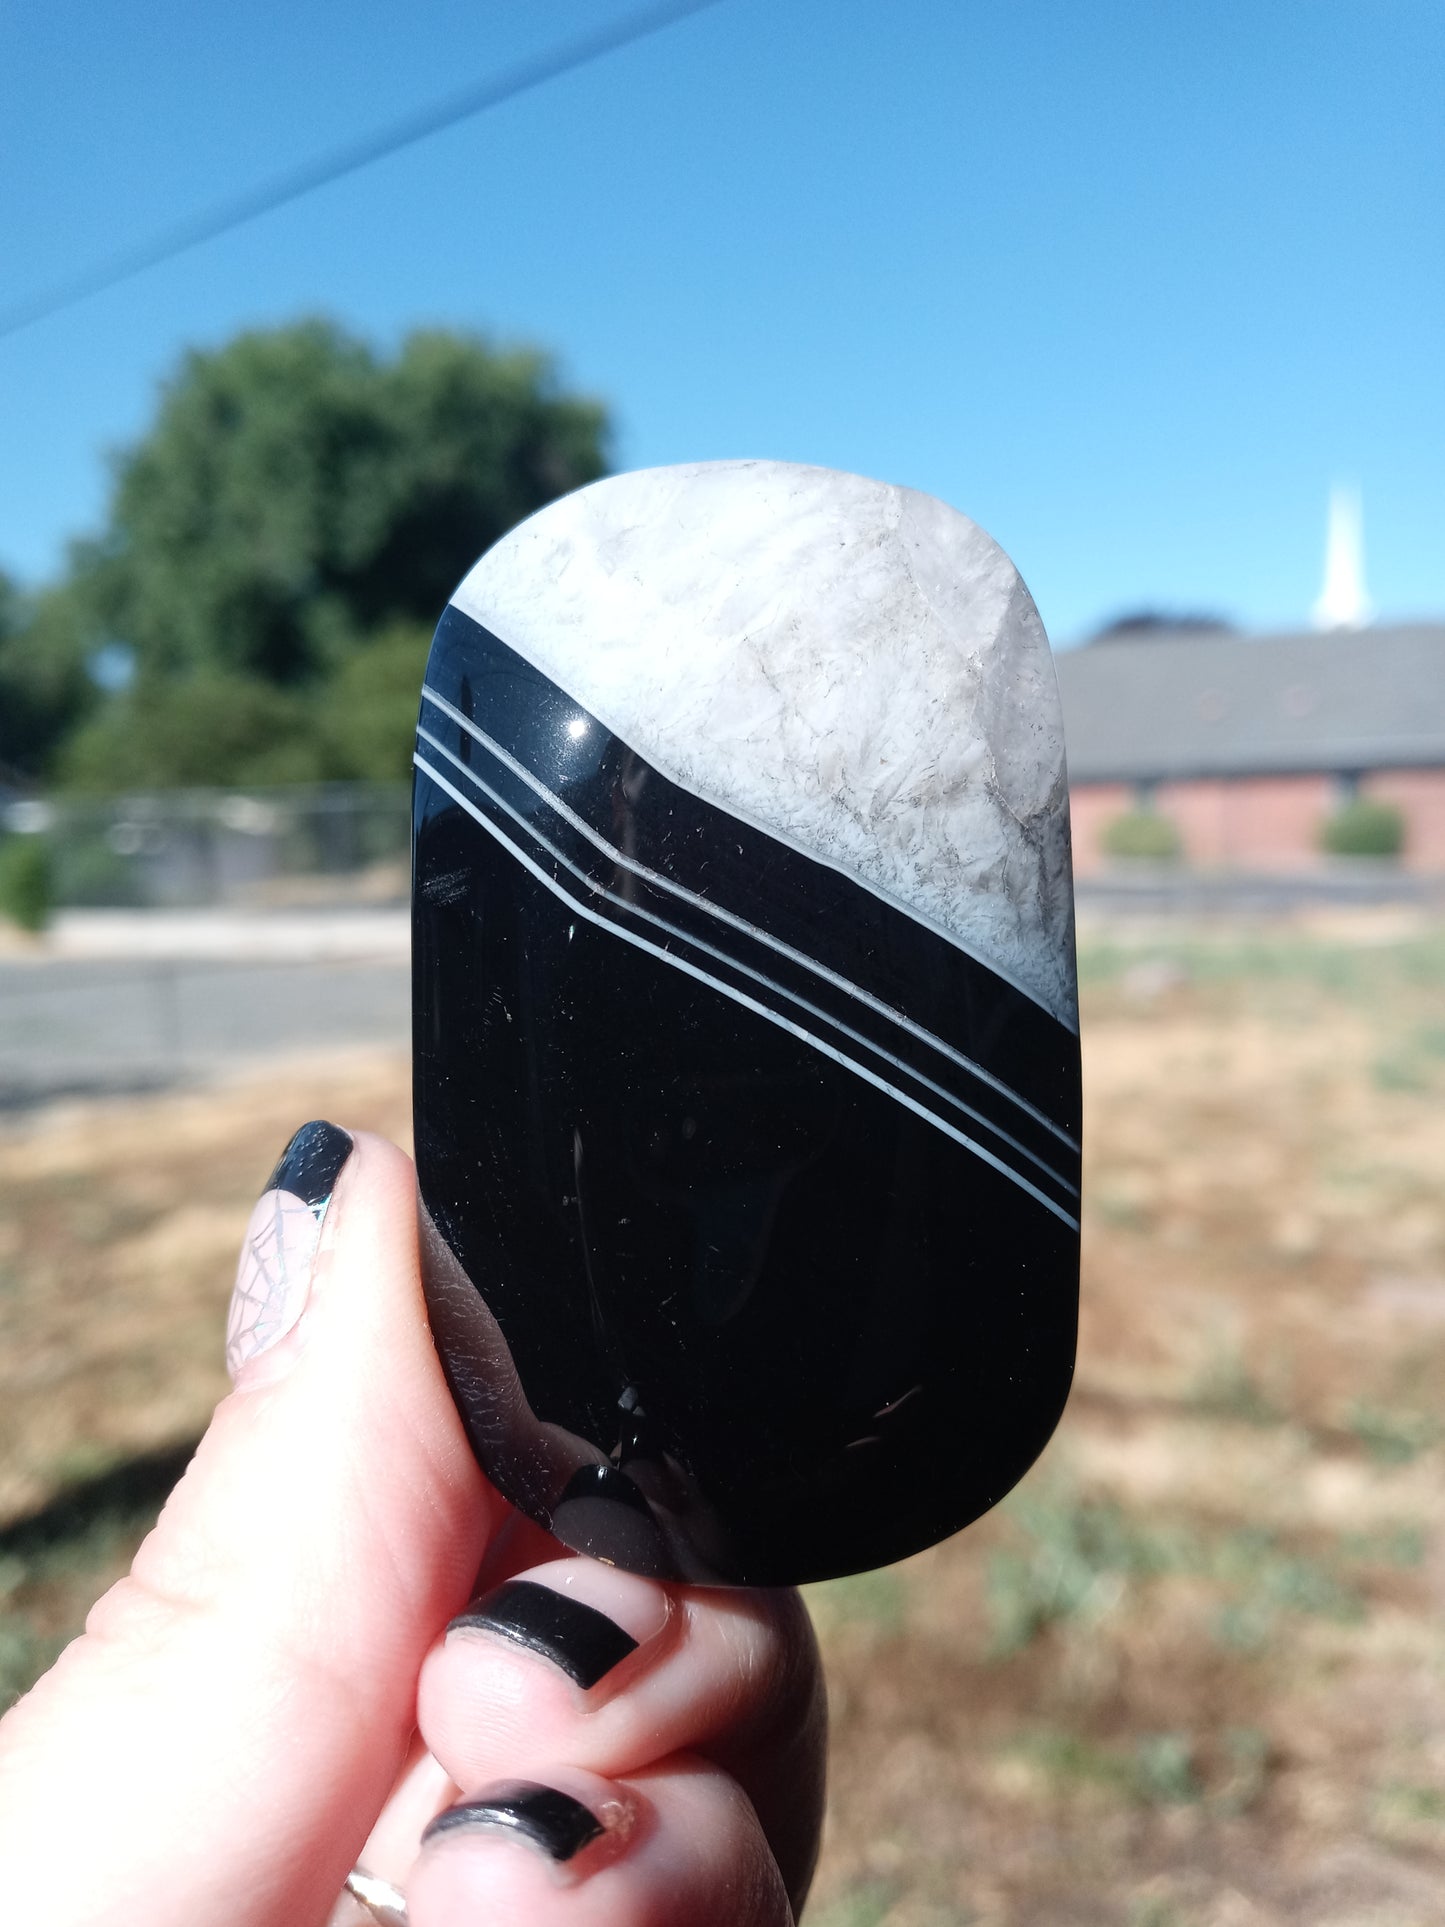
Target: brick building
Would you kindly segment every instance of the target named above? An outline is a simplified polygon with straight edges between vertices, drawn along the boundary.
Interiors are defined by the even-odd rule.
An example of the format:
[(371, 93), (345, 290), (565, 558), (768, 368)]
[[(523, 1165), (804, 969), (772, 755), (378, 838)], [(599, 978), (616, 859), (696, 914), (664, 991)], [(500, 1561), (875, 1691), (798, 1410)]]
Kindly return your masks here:
[(1356, 794), (1395, 805), (1404, 820), (1403, 865), (1420, 872), (1445, 873), (1445, 623), (1419, 623), (1254, 637), (1224, 629), (1135, 625), (1059, 655), (1057, 662), (1067, 733), (1076, 871), (1086, 877), (1108, 864), (1104, 833), (1114, 818), (1150, 809), (1177, 827), (1184, 861), (1196, 867), (1290, 873), (1320, 865), (1322, 823), (1344, 801)]

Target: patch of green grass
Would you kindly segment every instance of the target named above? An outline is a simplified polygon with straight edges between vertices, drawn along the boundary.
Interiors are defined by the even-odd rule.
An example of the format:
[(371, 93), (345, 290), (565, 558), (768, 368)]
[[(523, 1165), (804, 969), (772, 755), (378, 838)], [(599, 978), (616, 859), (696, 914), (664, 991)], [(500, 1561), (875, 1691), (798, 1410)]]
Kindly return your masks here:
[(1402, 1465), (1410, 1462), (1438, 1441), (1439, 1427), (1428, 1415), (1403, 1409), (1378, 1406), (1361, 1398), (1352, 1404), (1347, 1415), (1347, 1425), (1375, 1462), (1384, 1465)]
[(1224, 932), (1216, 937), (1184, 926), (1177, 935), (1151, 933), (1147, 942), (1128, 944), (1112, 932), (1082, 939), (1078, 954), (1079, 982), (1085, 989), (1116, 983), (1126, 971), (1144, 962), (1173, 967), (1192, 986), (1302, 987), (1324, 992), (1375, 1011), (1394, 1008), (1420, 991), (1436, 994), (1445, 978), (1445, 922), (1438, 922), (1412, 937), (1379, 944), (1350, 944), (1312, 936), (1283, 924), (1276, 930)]
[(1101, 1745), (1074, 1732), (1045, 1729), (1024, 1735), (1007, 1749), (1057, 1786), (1091, 1790), (1126, 1804), (1162, 1806), (1193, 1803), (1203, 1796), (1194, 1768), (1194, 1742), (1189, 1734), (1174, 1732), (1141, 1735), (1129, 1744)]
[(1266, 1786), (1271, 1745), (1266, 1734), (1255, 1728), (1230, 1728), (1221, 1736), (1225, 1767), (1223, 1781), (1211, 1790), (1210, 1804), (1217, 1811), (1230, 1817), (1247, 1812), (1257, 1803)]
[(816, 1624), (825, 1632), (839, 1626), (863, 1624), (891, 1635), (901, 1631), (906, 1618), (908, 1598), (906, 1583), (896, 1570), (886, 1568), (816, 1584), (805, 1588), (804, 1596)]
[(1020, 1651), (1049, 1626), (1068, 1620), (1096, 1621), (1118, 1604), (1126, 1579), (1169, 1571), (1186, 1555), (1178, 1534), (1140, 1524), (1112, 1502), (1073, 1498), (1062, 1492), (1045, 1488), (1015, 1498), (1006, 1508), (1020, 1530), (1020, 1544), (993, 1553), (987, 1572), (987, 1602), (995, 1657)]
[(1128, 1753), (1101, 1745), (1072, 1732), (1045, 1729), (1024, 1735), (1008, 1747), (1007, 1752), (1027, 1763), (1055, 1786), (1097, 1790), (1122, 1801), (1132, 1797), (1134, 1782)]
[(80, 1439), (72, 1442), (45, 1461), (45, 1472), (55, 1489), (68, 1490), (89, 1484), (114, 1471), (123, 1461), (113, 1449), (95, 1441)]
[(1418, 1093), (1430, 1089), (1431, 1079), (1423, 1065), (1415, 1057), (1399, 1054), (1378, 1057), (1371, 1067), (1372, 1080), (1377, 1089), (1389, 1092)]
[(807, 1927), (881, 1927), (897, 1898), (897, 1889), (886, 1883), (866, 1882), (843, 1894), (818, 1911), (808, 1910), (806, 1915)]
[(1097, 1180), (1088, 1195), (1088, 1201), (1092, 1210), (1102, 1222), (1117, 1229), (1130, 1230), (1143, 1228), (1147, 1222), (1147, 1215), (1138, 1200), (1125, 1192), (1110, 1190), (1106, 1180)]
[(1420, 1844), (1437, 1844), (1445, 1825), (1445, 1791), (1439, 1787), (1395, 1780), (1383, 1786), (1375, 1794), (1372, 1804), (1371, 1819), (1374, 1830), (1387, 1838)]
[(1254, 1596), (1261, 1596), (1283, 1611), (1326, 1617), (1345, 1622), (1357, 1621), (1363, 1615), (1363, 1603), (1357, 1593), (1337, 1576), (1331, 1556), (1312, 1557), (1289, 1550), (1271, 1529), (1250, 1527), (1225, 1535), (1217, 1568), (1218, 1577), (1248, 1587)]
[(1148, 1804), (1171, 1805), (1192, 1803), (1202, 1796), (1193, 1765), (1194, 1746), (1189, 1735), (1175, 1731), (1145, 1736), (1136, 1742), (1132, 1762), (1134, 1783), (1139, 1797)]
[(1280, 1424), (1286, 1415), (1236, 1353), (1222, 1348), (1214, 1353), (1198, 1375), (1188, 1395), (1188, 1403), (1201, 1413), (1262, 1427)]
[(1434, 1088), (1440, 1075), (1441, 1060), (1445, 1057), (1445, 1028), (1437, 1024), (1417, 1025), (1376, 1059), (1372, 1067), (1373, 1081), (1379, 1089), (1417, 1093)]
[(1172, 1900), (1165, 1896), (1154, 1894), (1146, 1894), (1130, 1900), (1127, 1918), (1127, 1927), (1186, 1927), (1186, 1917)]
[(1362, 1595), (1339, 1572), (1341, 1548), (1315, 1554), (1296, 1551), (1270, 1529), (1250, 1527), (1211, 1535), (1185, 1525), (1139, 1520), (1111, 1502), (1075, 1497), (1060, 1488), (1043, 1487), (1011, 1501), (1005, 1509), (1018, 1530), (1014, 1543), (994, 1553), (988, 1565), (986, 1593), (993, 1658), (1019, 1653), (1051, 1627), (1072, 1621), (1087, 1628), (1120, 1606), (1134, 1589), (1168, 1573), (1203, 1580), (1218, 1596), (1214, 1635), (1223, 1646), (1247, 1654), (1263, 1649), (1291, 1617), (1322, 1617), (1341, 1623), (1358, 1622), (1365, 1610)]
[(1404, 1784), (1396, 1784), (1385, 1790), (1393, 1803), (1413, 1818), (1432, 1820), (1445, 1820), (1445, 1791), (1438, 1787), (1428, 1787)]
[(1081, 990), (1115, 982), (1136, 956), (1109, 939), (1097, 939), (1090, 941), (1080, 941), (1077, 949), (1076, 962), (1078, 982)]
[(1236, 1599), (1228, 1602), (1219, 1608), (1213, 1621), (1213, 1632), (1217, 1643), (1229, 1651), (1244, 1654), (1257, 1654), (1271, 1643), (1277, 1628), (1277, 1614), (1263, 1602), (1247, 1599)]
[(1229, 1591), (1215, 1616), (1215, 1636), (1222, 1646), (1241, 1653), (1258, 1652), (1275, 1640), (1282, 1621), (1292, 1617), (1320, 1617), (1344, 1624), (1357, 1623), (1364, 1617), (1365, 1603), (1359, 1592), (1340, 1577), (1329, 1560), (1301, 1555), (1282, 1546), (1275, 1534), (1265, 1528), (1248, 1528), (1229, 1534), (1216, 1547), (1209, 1575)]
[(1340, 1551), (1342, 1559), (1351, 1564), (1395, 1567), (1402, 1569), (1416, 1569), (1423, 1564), (1427, 1547), (1427, 1534), (1422, 1526), (1406, 1523), (1368, 1531), (1346, 1533), (1341, 1536)]

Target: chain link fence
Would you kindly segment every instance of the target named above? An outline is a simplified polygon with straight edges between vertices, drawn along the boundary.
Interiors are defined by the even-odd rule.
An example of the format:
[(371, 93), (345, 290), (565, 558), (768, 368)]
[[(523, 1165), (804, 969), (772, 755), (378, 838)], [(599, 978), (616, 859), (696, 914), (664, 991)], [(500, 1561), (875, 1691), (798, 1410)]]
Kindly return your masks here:
[(240, 791), (197, 789), (102, 799), (18, 800), (0, 807), (0, 843), (31, 842), (45, 850), (49, 900), (55, 908), (275, 907), (337, 903), (402, 904), (408, 895), (410, 810), (408, 785), (349, 783)]

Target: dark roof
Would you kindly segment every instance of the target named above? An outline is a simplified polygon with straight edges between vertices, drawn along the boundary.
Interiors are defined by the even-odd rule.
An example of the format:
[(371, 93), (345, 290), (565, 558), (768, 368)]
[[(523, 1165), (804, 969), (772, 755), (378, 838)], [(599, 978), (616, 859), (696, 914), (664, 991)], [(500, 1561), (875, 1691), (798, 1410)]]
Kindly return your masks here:
[(1136, 634), (1060, 652), (1056, 659), (1065, 720), (1070, 777), (1076, 781), (1131, 780), (1318, 770), (1340, 772), (1407, 766), (1445, 766), (1445, 623), (1424, 623), (1328, 632), (1249, 637), (1226, 633), (1188, 634), (1163, 629), (1152, 639)]

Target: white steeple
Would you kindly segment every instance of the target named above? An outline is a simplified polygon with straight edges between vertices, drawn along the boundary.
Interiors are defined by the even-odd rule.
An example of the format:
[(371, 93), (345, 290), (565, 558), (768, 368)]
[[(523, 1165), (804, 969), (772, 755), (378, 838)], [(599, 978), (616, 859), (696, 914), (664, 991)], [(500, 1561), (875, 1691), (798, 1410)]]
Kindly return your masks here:
[(1325, 571), (1321, 593), (1313, 606), (1314, 624), (1319, 629), (1357, 629), (1368, 623), (1373, 613), (1364, 582), (1361, 494), (1356, 486), (1336, 485), (1330, 495)]

